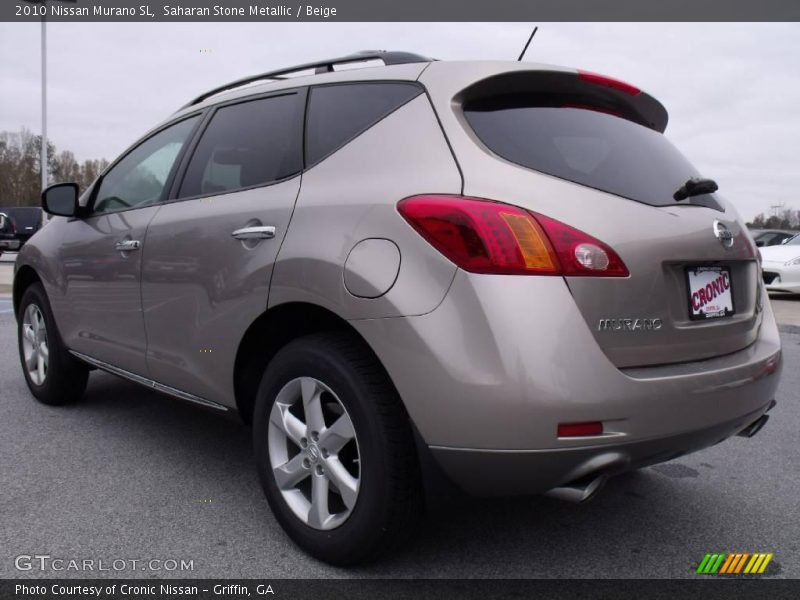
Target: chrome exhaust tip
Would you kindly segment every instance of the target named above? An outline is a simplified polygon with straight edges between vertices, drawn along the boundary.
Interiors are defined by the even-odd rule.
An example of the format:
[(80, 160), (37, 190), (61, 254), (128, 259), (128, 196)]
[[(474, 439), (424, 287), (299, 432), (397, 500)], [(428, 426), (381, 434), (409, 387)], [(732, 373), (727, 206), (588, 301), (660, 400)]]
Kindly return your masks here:
[(545, 492), (545, 496), (562, 500), (572, 503), (584, 503), (590, 501), (602, 489), (608, 478), (605, 474), (585, 477), (563, 486), (557, 487)]
[(737, 433), (737, 436), (748, 438), (754, 437), (764, 426), (769, 419), (769, 416), (765, 414), (760, 417), (748, 425), (743, 429)]

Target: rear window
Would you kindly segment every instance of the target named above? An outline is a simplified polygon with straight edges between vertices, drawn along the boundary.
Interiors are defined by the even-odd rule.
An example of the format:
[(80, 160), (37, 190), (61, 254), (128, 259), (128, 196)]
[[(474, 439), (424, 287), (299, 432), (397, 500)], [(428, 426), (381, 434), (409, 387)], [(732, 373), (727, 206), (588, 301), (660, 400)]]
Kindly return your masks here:
[[(558, 99), (515, 95), (478, 100), (465, 104), (463, 109), (467, 122), (484, 145), (500, 157), (522, 166), (580, 184), (654, 206), (675, 205), (673, 195), (688, 179), (699, 176), (698, 172), (680, 152), (661, 133), (601, 109), (579, 106), (562, 106)], [(720, 209), (712, 195), (698, 195), (682, 202)]]
[(308, 165), (312, 165), (320, 161), (372, 126), (380, 120), (422, 92), (417, 84), (397, 82), (377, 82), (375, 83), (352, 83), (320, 86), (312, 89), (309, 102), (308, 113), (306, 148), (306, 157)]

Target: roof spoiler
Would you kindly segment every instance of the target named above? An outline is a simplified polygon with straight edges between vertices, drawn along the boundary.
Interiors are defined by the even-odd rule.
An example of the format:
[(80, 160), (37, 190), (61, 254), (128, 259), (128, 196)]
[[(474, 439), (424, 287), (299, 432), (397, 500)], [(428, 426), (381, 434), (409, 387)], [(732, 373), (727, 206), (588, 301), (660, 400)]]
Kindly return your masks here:
[(610, 94), (614, 95), (619, 100), (630, 105), (644, 123), (651, 128), (663, 133), (668, 123), (668, 114), (664, 106), (657, 100), (637, 87), (623, 81), (603, 75), (587, 71), (578, 70), (578, 79), (585, 83), (603, 88)]
[(622, 117), (663, 133), (668, 123), (668, 112), (658, 100), (636, 87), (621, 81), (586, 71), (533, 69), (521, 69), (497, 73), (476, 82), (459, 92), (453, 99), (460, 103), (510, 94), (527, 94), (539, 99), (546, 105), (554, 100), (552, 95), (557, 94), (567, 106), (590, 108)]

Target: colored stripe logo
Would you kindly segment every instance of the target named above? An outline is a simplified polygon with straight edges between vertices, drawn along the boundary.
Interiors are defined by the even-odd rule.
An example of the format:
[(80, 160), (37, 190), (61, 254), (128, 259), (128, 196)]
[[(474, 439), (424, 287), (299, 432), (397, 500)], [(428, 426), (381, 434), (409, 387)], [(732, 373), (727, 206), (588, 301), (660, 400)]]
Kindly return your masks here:
[(763, 574), (773, 557), (773, 553), (706, 553), (704, 557), (697, 568), (696, 573), (701, 574)]

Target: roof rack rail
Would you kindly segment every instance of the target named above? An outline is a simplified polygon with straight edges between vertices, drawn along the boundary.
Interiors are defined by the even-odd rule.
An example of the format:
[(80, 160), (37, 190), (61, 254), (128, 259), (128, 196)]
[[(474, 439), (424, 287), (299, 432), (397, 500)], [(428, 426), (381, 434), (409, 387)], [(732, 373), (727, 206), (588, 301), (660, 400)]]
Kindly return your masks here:
[(286, 79), (285, 75), (312, 69), (318, 74), (322, 73), (333, 72), (335, 65), (359, 62), (370, 60), (382, 60), (385, 66), (423, 62), (430, 62), (434, 59), (408, 52), (394, 51), (369, 50), (354, 53), (342, 57), (298, 65), (247, 77), (231, 82), (213, 89), (200, 95), (184, 106), (179, 110), (182, 110), (197, 104), (214, 95), (240, 87), (260, 80), (273, 79), (279, 80)]

